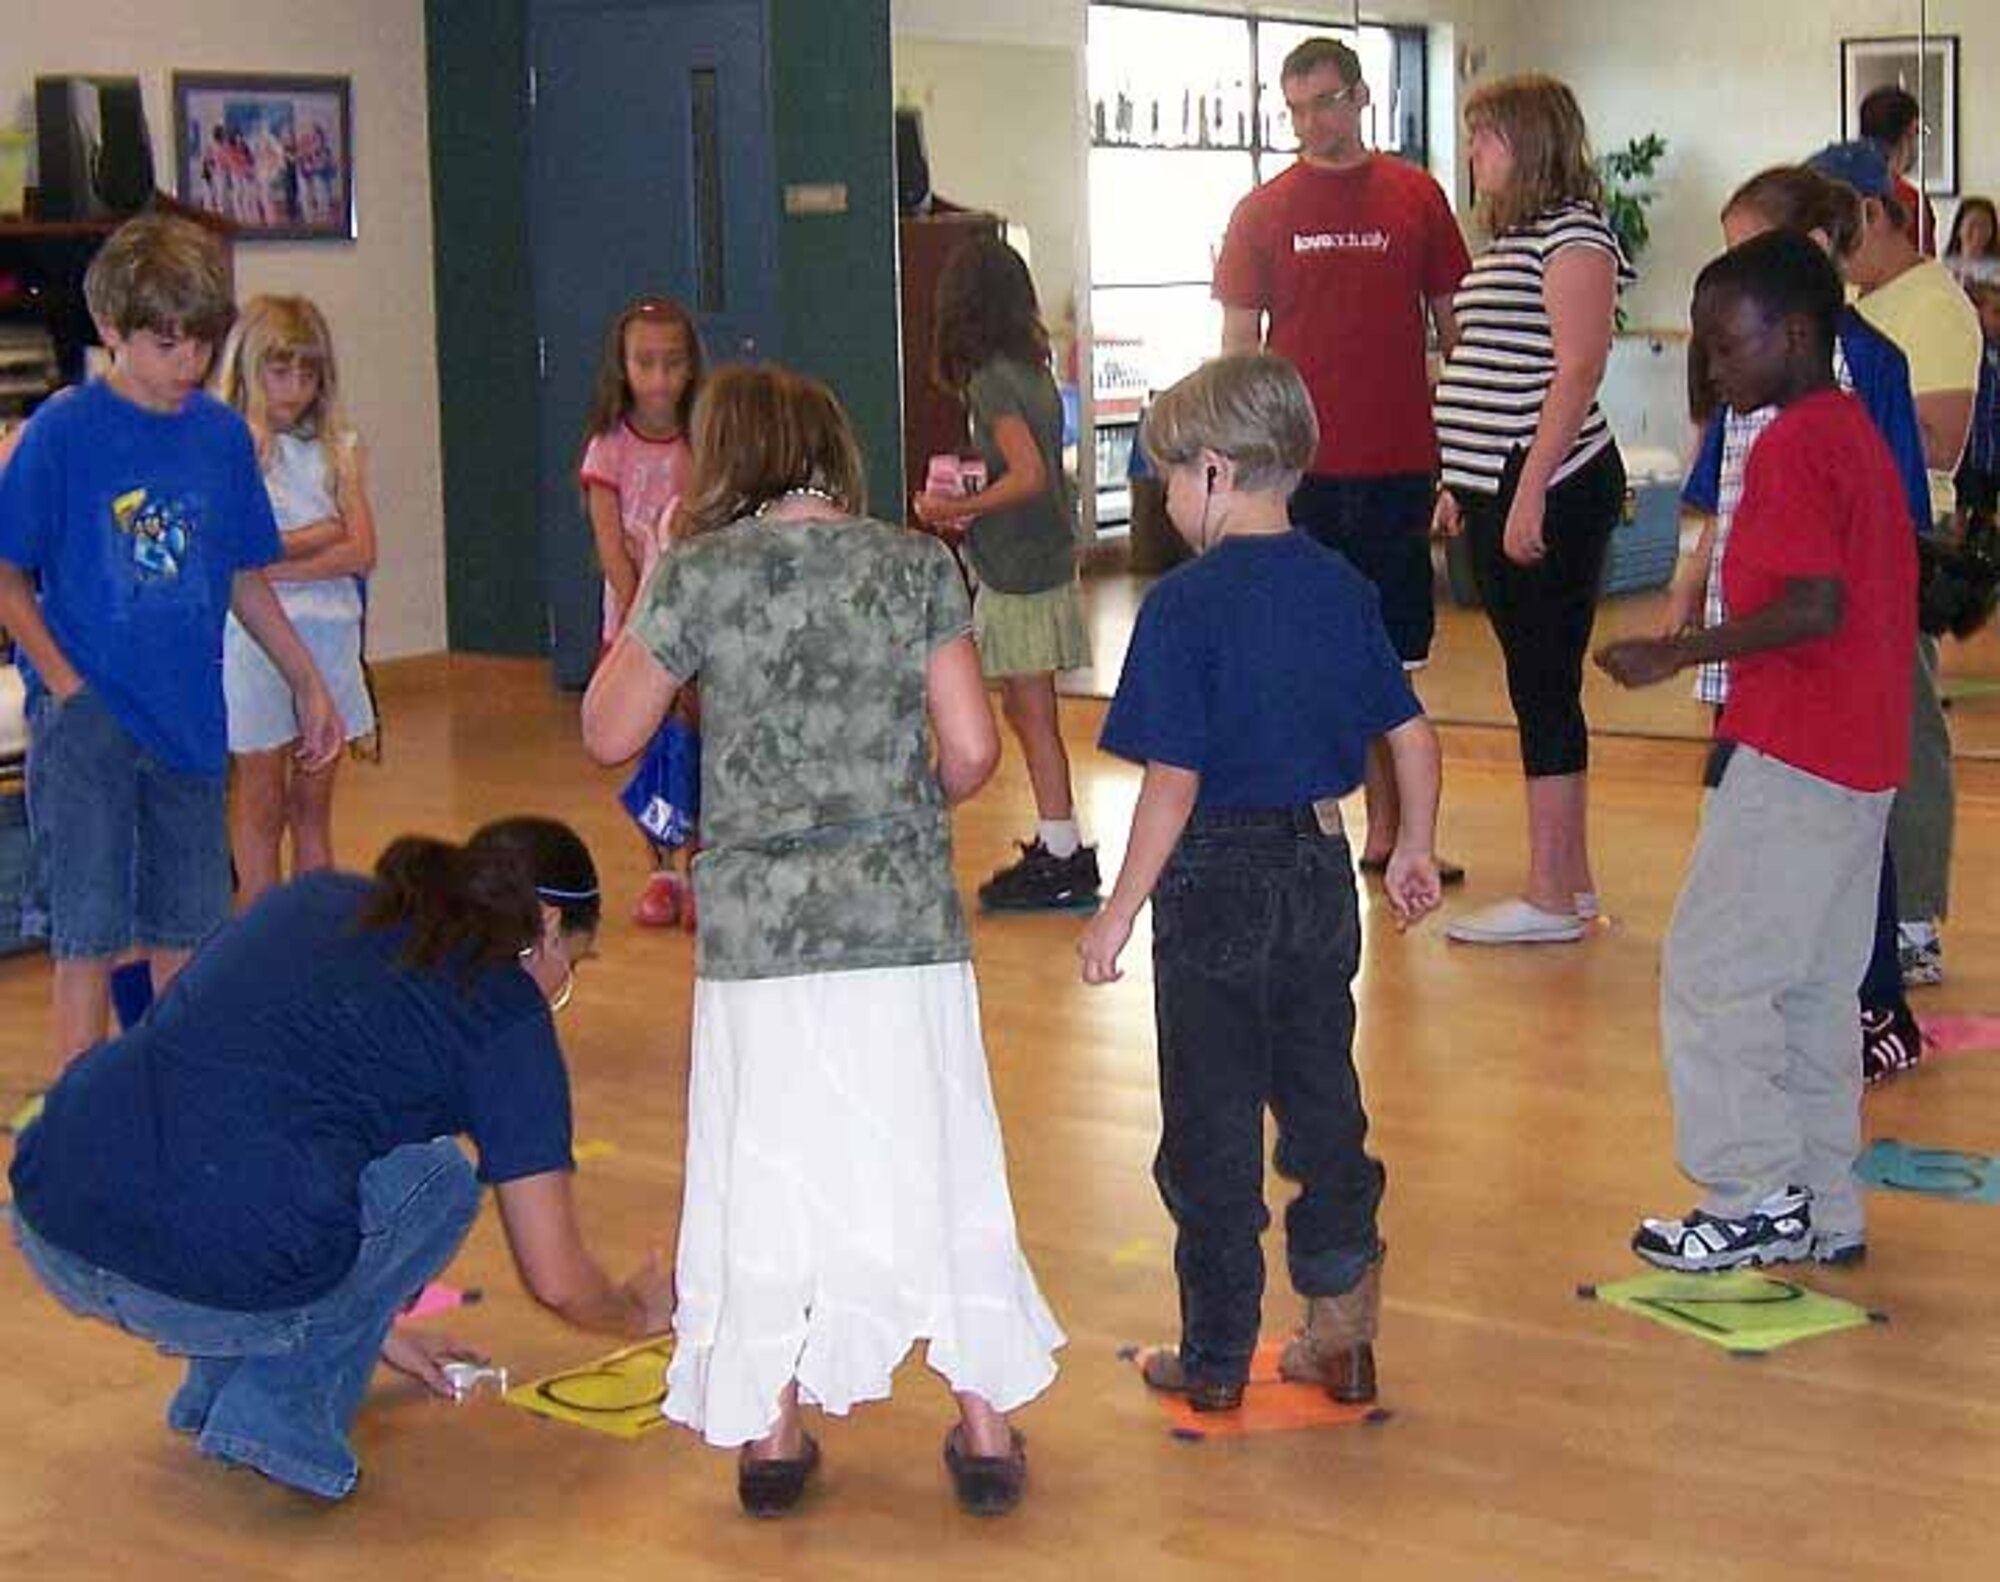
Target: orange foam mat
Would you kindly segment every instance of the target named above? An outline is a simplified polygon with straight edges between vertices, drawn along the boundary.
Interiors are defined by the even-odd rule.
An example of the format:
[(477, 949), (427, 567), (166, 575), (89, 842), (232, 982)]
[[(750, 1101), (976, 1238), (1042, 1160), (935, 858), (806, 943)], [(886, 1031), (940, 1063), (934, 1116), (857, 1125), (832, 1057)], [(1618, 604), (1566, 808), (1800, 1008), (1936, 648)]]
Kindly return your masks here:
[[(1254, 1354), (1242, 1406), (1233, 1412), (1197, 1413), (1182, 1395), (1148, 1389), (1168, 1419), (1173, 1436), (1188, 1439), (1228, 1438), (1265, 1433), (1286, 1432), (1388, 1421), (1391, 1413), (1380, 1405), (1343, 1405), (1332, 1400), (1319, 1386), (1282, 1381), (1277, 1370), (1283, 1341), (1262, 1341)], [(1126, 1354), (1136, 1367), (1143, 1367), (1146, 1357), (1159, 1348), (1130, 1348)]]

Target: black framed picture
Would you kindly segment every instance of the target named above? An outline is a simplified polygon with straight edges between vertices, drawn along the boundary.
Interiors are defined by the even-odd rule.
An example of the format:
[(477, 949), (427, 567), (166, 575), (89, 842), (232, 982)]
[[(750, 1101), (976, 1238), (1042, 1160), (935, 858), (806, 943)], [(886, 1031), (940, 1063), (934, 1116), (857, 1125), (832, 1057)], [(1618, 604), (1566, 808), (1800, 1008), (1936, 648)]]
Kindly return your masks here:
[(176, 73), (173, 78), (176, 191), (182, 202), (227, 219), (238, 227), (237, 240), (351, 240), (357, 235), (352, 158), (351, 80), (347, 77)]
[[(1900, 87), (1918, 99), (1925, 129), (1922, 147), (1921, 185), (1928, 194), (1951, 196), (1959, 191), (1958, 37), (1950, 35), (1850, 38), (1841, 41), (1843, 137), (1858, 138), (1860, 105), (1870, 92), (1885, 86)], [(1919, 172), (1913, 167), (1909, 178), (1916, 182)]]

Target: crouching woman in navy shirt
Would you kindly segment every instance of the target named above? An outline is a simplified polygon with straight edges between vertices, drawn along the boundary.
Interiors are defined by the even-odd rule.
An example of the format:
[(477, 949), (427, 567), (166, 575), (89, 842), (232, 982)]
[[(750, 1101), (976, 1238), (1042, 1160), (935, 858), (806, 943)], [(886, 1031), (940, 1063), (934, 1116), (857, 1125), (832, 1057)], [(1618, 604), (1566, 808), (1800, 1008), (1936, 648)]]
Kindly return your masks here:
[[(42, 1116), (21, 1136), (12, 1170), (15, 1236), (39, 1280), (73, 1313), (109, 1321), (189, 1363), (166, 1419), (205, 1453), (329, 1500), (347, 1495), (359, 1474), (348, 1436), (378, 1358), (449, 1394), (441, 1362), (463, 1352), (450, 1341), (392, 1328), (396, 1315), (455, 1255), (478, 1211), (481, 1182), (495, 1186), (504, 1229), (522, 1279), (536, 1299), (579, 1328), (637, 1336), (667, 1327), (673, 1287), (655, 1261), (619, 1286), (583, 1245), (573, 1209), (570, 1090), (551, 1015), (566, 1002), (601, 913), (596, 872), (582, 840), (555, 821), (516, 817), (485, 826), (464, 846), (405, 836), (384, 851), (373, 878), (323, 871), (276, 890), (213, 938), (135, 1029), (80, 1056), (48, 1094)], [(463, 1132), (478, 1150), (477, 1173), (453, 1139)]]

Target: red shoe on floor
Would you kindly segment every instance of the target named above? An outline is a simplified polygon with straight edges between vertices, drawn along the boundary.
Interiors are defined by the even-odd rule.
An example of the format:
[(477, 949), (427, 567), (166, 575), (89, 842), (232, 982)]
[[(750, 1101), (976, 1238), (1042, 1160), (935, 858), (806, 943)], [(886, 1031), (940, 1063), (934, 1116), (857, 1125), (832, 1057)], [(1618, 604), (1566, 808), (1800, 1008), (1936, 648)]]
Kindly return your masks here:
[(640, 927), (671, 928), (686, 918), (688, 927), (692, 927), (693, 909), (692, 895), (679, 875), (670, 871), (658, 871), (651, 875), (634, 908), (633, 919)]

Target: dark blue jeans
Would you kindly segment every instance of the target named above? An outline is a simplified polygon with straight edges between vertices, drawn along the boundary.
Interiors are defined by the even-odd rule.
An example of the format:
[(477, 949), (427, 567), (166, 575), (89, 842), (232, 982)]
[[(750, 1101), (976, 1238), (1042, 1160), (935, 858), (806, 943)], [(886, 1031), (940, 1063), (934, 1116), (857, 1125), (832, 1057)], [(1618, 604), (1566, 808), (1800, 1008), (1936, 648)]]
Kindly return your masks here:
[(184, 1302), (141, 1286), (43, 1240), (16, 1210), (15, 1235), (31, 1268), (51, 1294), (73, 1313), (109, 1322), (189, 1361), (186, 1379), (168, 1407), (167, 1422), (175, 1431), (194, 1435), (203, 1454), (252, 1466), (273, 1479), (329, 1500), (349, 1493), (359, 1472), (347, 1439), (395, 1314), (452, 1259), (475, 1218), (481, 1193), (472, 1168), (452, 1140), (397, 1148), (368, 1166), (360, 1176), (361, 1246), (355, 1264), (341, 1285), (308, 1306), (265, 1312), (235, 1312)]
[(1305, 1297), (1339, 1295), (1357, 1284), (1380, 1249), (1375, 1216), (1384, 1185), (1384, 1169), (1365, 1152), (1367, 1121), (1351, 1056), (1355, 1017), (1351, 986), (1359, 960), (1359, 916), (1349, 848), (1341, 833), (1323, 833), (1310, 809), (1268, 813), (1195, 812), (1152, 896), (1155, 988), (1163, 1127), (1154, 1176), (1177, 1229), (1175, 1256), (1182, 1311), (1181, 1360), (1194, 1382), (1239, 1382), (1245, 1378), (1258, 1335), (1265, 1270), (1259, 1237), (1270, 1220), (1264, 1201), (1263, 1112), (1268, 1105), (1277, 1121), (1276, 1169), (1300, 1188), (1286, 1212), (1287, 1261), (1293, 1286)]

